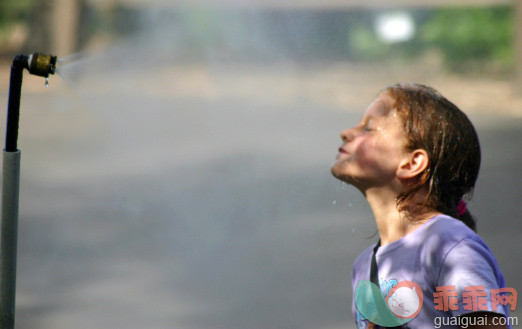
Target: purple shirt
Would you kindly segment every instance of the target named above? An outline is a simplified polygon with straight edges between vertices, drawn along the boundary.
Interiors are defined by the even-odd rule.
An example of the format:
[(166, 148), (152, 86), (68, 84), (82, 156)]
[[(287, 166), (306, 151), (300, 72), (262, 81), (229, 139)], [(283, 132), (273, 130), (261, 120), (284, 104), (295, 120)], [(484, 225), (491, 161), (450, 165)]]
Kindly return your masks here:
[[(491, 289), (497, 289), (505, 287), (505, 281), (494, 255), (487, 245), (479, 236), (460, 221), (445, 215), (440, 215), (433, 218), (414, 231), (402, 238), (378, 249), (376, 255), (379, 283), (384, 296), (400, 281), (412, 281), (419, 285), (423, 293), (423, 305), (418, 315), (401, 328), (435, 328), (439, 322), (443, 328), (459, 328), (458, 325), (446, 325), (460, 319), (452, 318), (474, 311), (465, 309), (472, 306), (466, 296), (466, 287), (475, 286), (484, 286), (486, 297), (473, 298), (473, 304), (478, 300), (487, 306), (487, 310), (508, 316), (508, 305), (499, 305), (494, 311), (491, 301)], [(354, 264), (352, 272), (352, 285), (354, 292), (359, 280), (370, 280), (370, 268), (372, 255), (375, 243), (359, 255)], [(454, 286), (458, 297), (458, 305), (452, 305), (456, 310), (437, 310), (442, 299), (435, 300), (436, 287)], [(357, 310), (353, 300), (352, 309), (358, 328), (372, 328), (367, 321)]]

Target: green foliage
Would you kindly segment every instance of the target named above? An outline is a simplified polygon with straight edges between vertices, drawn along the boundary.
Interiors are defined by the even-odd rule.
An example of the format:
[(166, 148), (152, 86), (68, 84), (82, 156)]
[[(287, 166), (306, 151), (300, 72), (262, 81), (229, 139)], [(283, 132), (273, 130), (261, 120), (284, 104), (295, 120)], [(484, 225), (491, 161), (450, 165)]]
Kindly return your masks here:
[(371, 27), (365, 26), (356, 26), (351, 29), (349, 36), (349, 44), (348, 46), (354, 56), (359, 59), (370, 60), (379, 60), (385, 57), (389, 53), (390, 49), (390, 45), (384, 43), (380, 41), (375, 33)]
[(14, 1), (0, 1), (0, 26), (5, 27), (13, 23), (24, 19), (28, 17), (28, 14), (33, 6), (34, 6), (37, 0), (18, 0)]
[(0, 2), (0, 42), (2, 42), (9, 34), (13, 26), (13, 25), (28, 19), (32, 7), (36, 2), (36, 0), (17, 0), (15, 1), (5, 0)]
[(422, 36), (427, 45), (438, 47), (444, 54), (446, 63), (450, 69), (457, 71), (465, 71), (492, 62), (504, 68), (509, 68), (513, 61), (513, 14), (511, 8), (503, 7), (501, 8), (447, 9), (437, 10), (430, 20), (423, 27)]
[(347, 47), (351, 56), (359, 60), (368, 61), (380, 61), (385, 60), (402, 61), (406, 61), (410, 60), (421, 53), (423, 48), (417, 37), (410, 40), (396, 43), (387, 43), (380, 40), (375, 31), (374, 27), (370, 25), (371, 19), (369, 19), (365, 22), (359, 22), (358, 24), (354, 24), (349, 28), (348, 41)]
[(347, 45), (350, 55), (360, 60), (369, 61), (386, 60), (407, 61), (424, 52), (437, 48), (444, 55), (444, 65), (452, 71), (461, 72), (477, 71), (482, 72), (507, 72), (512, 68), (514, 60), (513, 42), (514, 36), (514, 15), (511, 7), (484, 7), (480, 8), (450, 8), (416, 11), (412, 12), (417, 28), (415, 37), (411, 40), (404, 42), (388, 44), (378, 38), (372, 25), (373, 18), (367, 12), (363, 18), (357, 17), (352, 17), (353, 21), (348, 28), (349, 32)]

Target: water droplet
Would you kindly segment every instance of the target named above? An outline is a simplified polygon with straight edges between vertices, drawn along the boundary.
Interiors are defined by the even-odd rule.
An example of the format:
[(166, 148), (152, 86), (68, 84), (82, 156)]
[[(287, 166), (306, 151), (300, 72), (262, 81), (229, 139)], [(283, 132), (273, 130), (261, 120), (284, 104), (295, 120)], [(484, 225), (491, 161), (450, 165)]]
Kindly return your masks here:
[(341, 190), (344, 190), (346, 183), (345, 182), (341, 182)]
[(332, 203), (332, 205), (336, 205), (336, 200), (333, 200)]
[(45, 87), (49, 87), (49, 80), (46, 76), (45, 81)]
[(352, 205), (352, 203), (349, 203), (348, 206), (351, 207)]
[(352, 228), (352, 233), (355, 233), (356, 229), (354, 228)]

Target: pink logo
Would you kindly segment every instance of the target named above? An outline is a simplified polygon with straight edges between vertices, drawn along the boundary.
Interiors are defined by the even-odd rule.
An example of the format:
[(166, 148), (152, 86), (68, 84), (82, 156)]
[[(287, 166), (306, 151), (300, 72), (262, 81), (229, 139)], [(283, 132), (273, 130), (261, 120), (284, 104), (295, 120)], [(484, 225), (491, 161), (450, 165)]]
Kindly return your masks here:
[[(475, 312), (475, 311), (488, 310), (487, 304), (488, 298), (488, 294), (484, 287), (485, 286), (467, 286), (462, 294), (463, 309)], [(434, 298), (435, 310), (446, 311), (459, 309), (459, 305), (458, 301), (459, 295), (454, 285), (436, 287), (436, 292), (433, 294)], [(505, 287), (507, 288), (493, 289), (490, 290), (490, 298), (493, 311), (496, 311), (499, 304), (505, 306), (509, 304), (511, 310), (515, 310), (517, 303), (517, 291), (513, 288)]]

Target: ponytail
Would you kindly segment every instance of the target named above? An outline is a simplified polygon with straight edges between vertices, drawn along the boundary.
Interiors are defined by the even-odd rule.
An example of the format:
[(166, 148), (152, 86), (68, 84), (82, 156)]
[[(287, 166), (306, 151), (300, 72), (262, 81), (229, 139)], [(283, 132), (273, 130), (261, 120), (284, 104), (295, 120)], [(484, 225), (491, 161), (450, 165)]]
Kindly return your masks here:
[(456, 218), (461, 221), (465, 224), (471, 229), (476, 232), (476, 221), (467, 208), (467, 203), (463, 200), (461, 199), (458, 203), (456, 209)]

